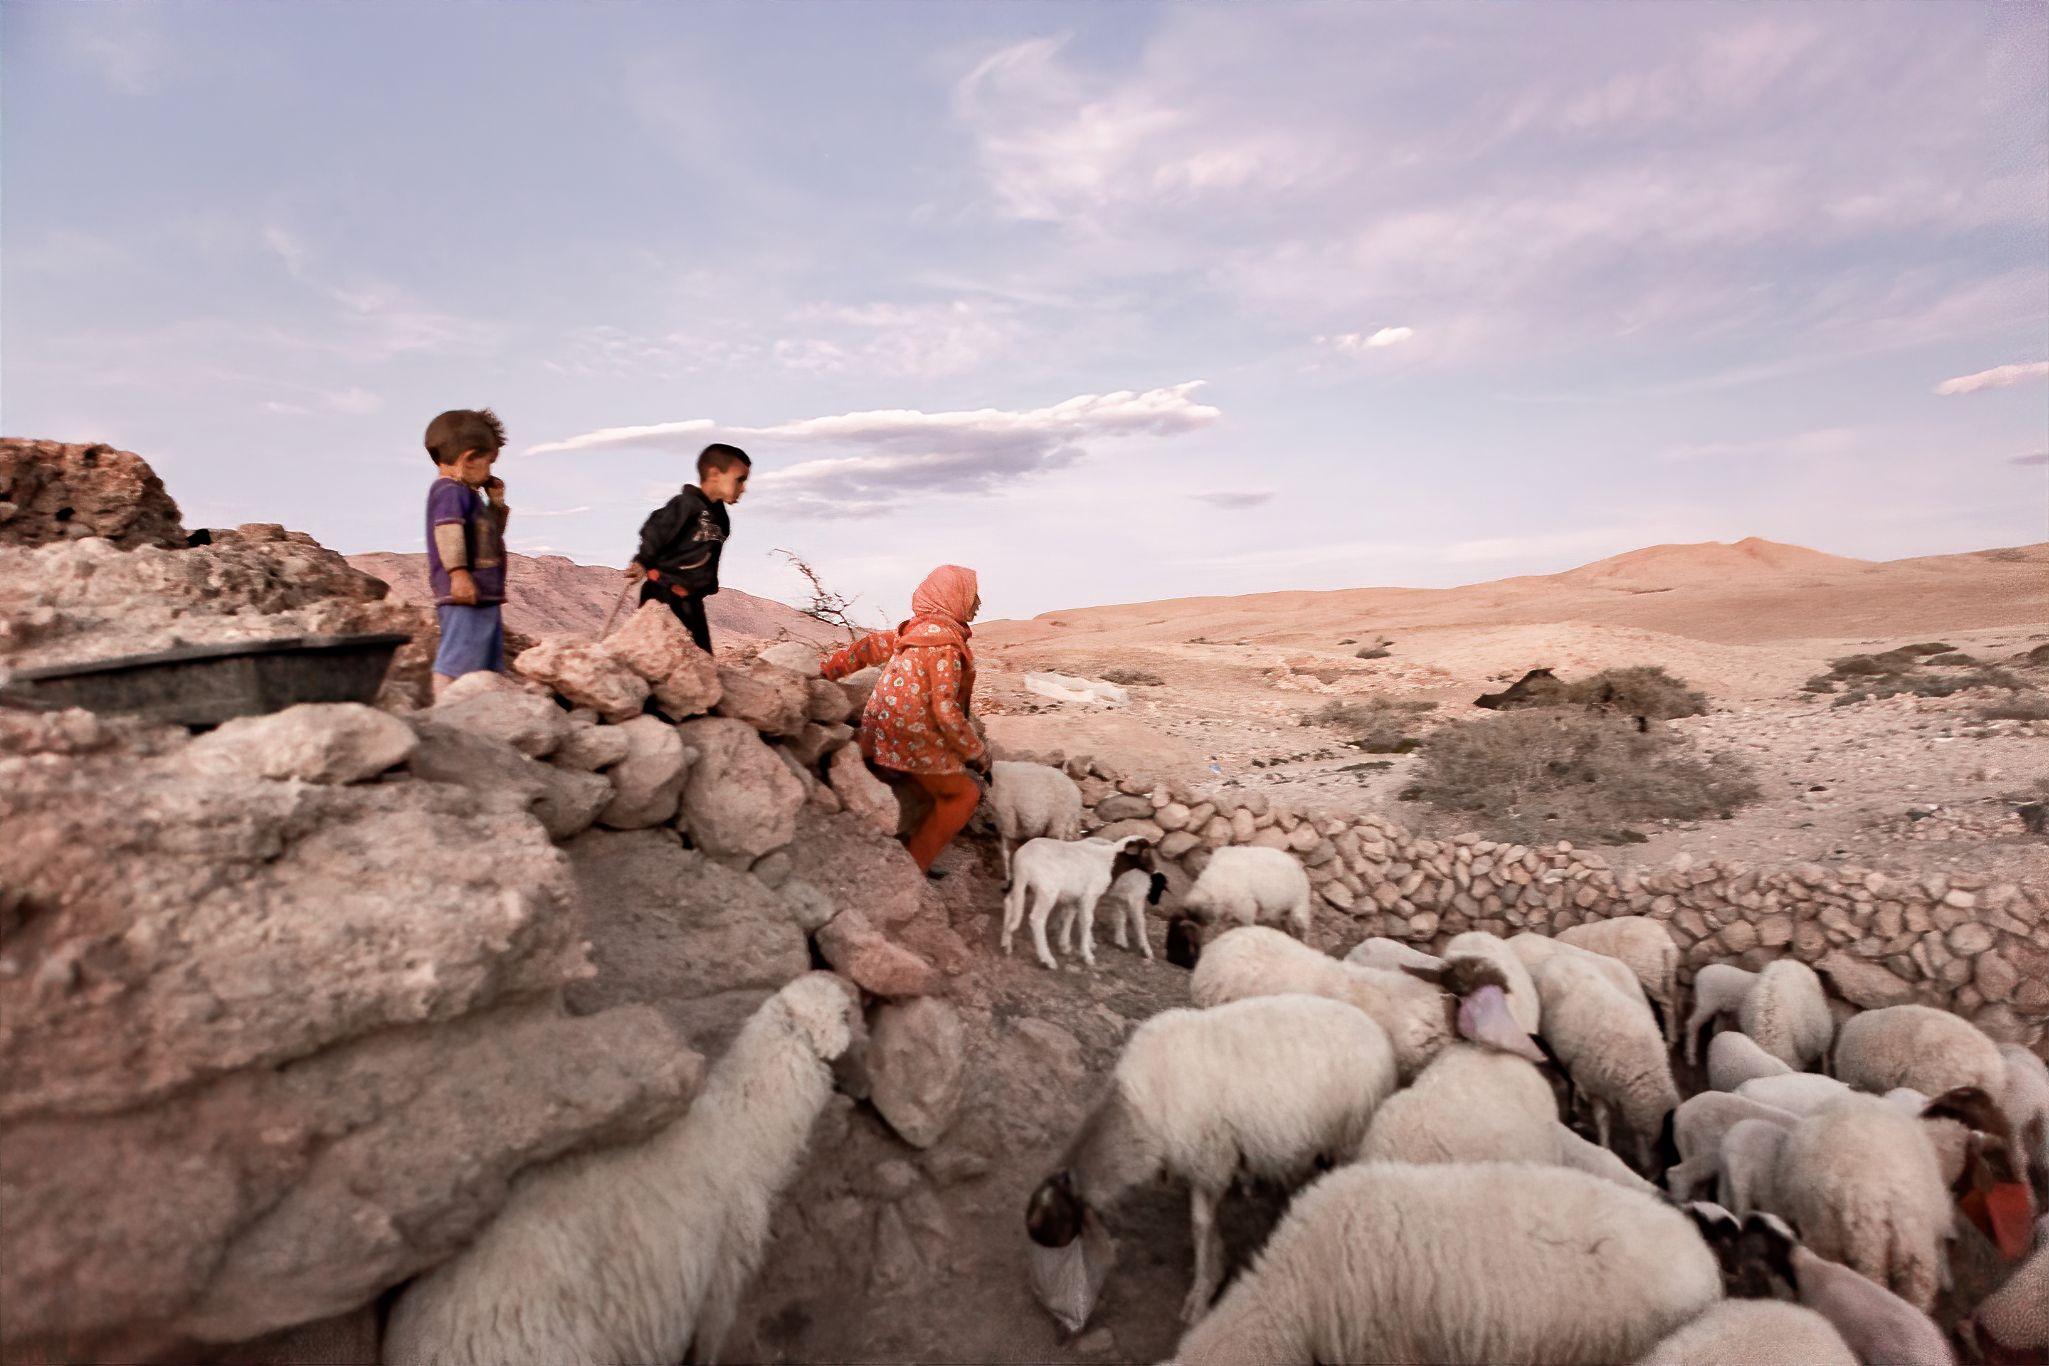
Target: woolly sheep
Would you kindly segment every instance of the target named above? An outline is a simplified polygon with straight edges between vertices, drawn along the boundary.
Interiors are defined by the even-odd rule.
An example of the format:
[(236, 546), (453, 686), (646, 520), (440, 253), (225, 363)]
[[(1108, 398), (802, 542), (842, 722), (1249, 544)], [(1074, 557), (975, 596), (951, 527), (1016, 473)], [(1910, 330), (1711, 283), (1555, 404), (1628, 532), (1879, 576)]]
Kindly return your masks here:
[(1442, 968), (1444, 960), (1396, 940), (1384, 937), (1371, 937), (1357, 945), (1345, 955), (1344, 961), (1354, 965), (1392, 971), (1398, 971), (1405, 967)]
[(1635, 974), (1617, 959), (1531, 932), (1522, 932), (1504, 941), (1534, 976), (1544, 964), (1559, 956), (1573, 956), (1600, 973), (1617, 990), (1649, 1007), (1649, 1000)]
[[(1390, 972), (1344, 964), (1265, 926), (1232, 928), (1202, 954), (1191, 978), (1191, 998), (1198, 1007), (1288, 992), (1301, 992), (1346, 1002), (1373, 1018), (1386, 1031), (1403, 1082), (1413, 1079), (1464, 1029), (1484, 1042), (1539, 1062), (1543, 1057), (1525, 1035), (1519, 1034), (1506, 1010), (1488, 1012), (1481, 988), (1491, 984), (1500, 995), (1500, 983), (1485, 963), (1472, 959), (1458, 966), (1450, 994), (1439, 982), (1420, 978), (1421, 969)], [(1460, 1020), (1470, 995), (1478, 1017), (1467, 1023)]]
[(1767, 1052), (1747, 1034), (1733, 1031), (1717, 1034), (1710, 1042), (1707, 1055), (1707, 1083), (1710, 1089), (1732, 1092), (1745, 1083), (1758, 1078), (1794, 1074), (1796, 1069)]
[(1154, 866), (1151, 848), (1135, 835), (1116, 841), (1090, 839), (1067, 842), (1046, 838), (1033, 839), (1019, 849), (1013, 861), (1013, 877), (1005, 897), (1000, 949), (1007, 956), (1011, 951), (1013, 933), (1027, 914), (1034, 949), (1040, 962), (1048, 968), (1058, 967), (1047, 945), (1046, 926), (1049, 915), (1058, 907), (1065, 917), (1055, 931), (1071, 954), (1075, 949), (1073, 932), (1079, 922), (1079, 952), (1085, 964), (1094, 967), (1093, 928), (1097, 904), (1116, 879), (1128, 871), (1143, 871), (1154, 879), (1155, 896), (1166, 883)]
[(1637, 978), (1649, 1000), (1662, 1010), (1667, 1043), (1677, 1045), (1681, 1019), (1678, 1010), (1678, 971), (1681, 951), (1664, 924), (1645, 916), (1620, 916), (1569, 927), (1556, 934), (1560, 942), (1614, 958), (1625, 964)]
[(1657, 1187), (1637, 1174), (1612, 1152), (1588, 1141), (1562, 1122), (1554, 1125), (1558, 1142), (1558, 1164), (1646, 1194), (1657, 1195)]
[(1285, 921), (1294, 937), (1307, 943), (1312, 925), (1311, 895), (1308, 874), (1296, 856), (1284, 850), (1255, 846), (1231, 846), (1216, 850), (1183, 900), (1183, 910), (1201, 924), (1221, 920), (1249, 926), (1264, 921)]
[(2034, 1248), (2002, 1286), (1979, 1304), (1970, 1321), (1980, 1343), (1998, 1348), (1998, 1359), (2018, 1360), (2026, 1353), (2049, 1353), (2049, 1216), (2037, 1222)]
[(1781, 959), (1766, 965), (1740, 1007), (1740, 1028), (1767, 1053), (1799, 1071), (1806, 1071), (1821, 1061), (1834, 1037), (1834, 1022), (1820, 979), (1811, 968), (1795, 959)]
[(700, 1363), (713, 1363), (761, 1257), (772, 1205), (799, 1171), (815, 1120), (833, 1091), (830, 1065), (861, 1038), (858, 1004), (851, 989), (829, 973), (807, 973), (783, 987), (749, 1018), (684, 1117), (643, 1143), (571, 1156), (527, 1174), (475, 1243), (407, 1288), (392, 1311), (383, 1349), (386, 1365), (496, 1366), (507, 1362), (682, 1361), (687, 1350)]
[(1166, 887), (1166, 878), (1161, 874), (1134, 867), (1116, 878), (1096, 907), (1099, 912), (1107, 908), (1111, 918), (1113, 941), (1118, 948), (1132, 948), (1149, 961), (1153, 958), (1147, 931), (1146, 915), (1148, 907), (1156, 906)]
[(1631, 1360), (1721, 1298), (1717, 1261), (1684, 1215), (1652, 1198), (1574, 1170), (1504, 1163), (1444, 1167), (1371, 1162), (1332, 1173), (1298, 1197), (1256, 1261), (1176, 1350), (1178, 1366), (1305, 1365), (1322, 1362), (1605, 1363)]
[(1785, 1073), (1749, 1080), (1738, 1086), (1735, 1093), (1789, 1111), (1802, 1118), (1815, 1114), (1828, 1105), (1858, 1093), (1844, 1083), (1826, 1076), (1804, 1073)]
[(1019, 761), (996, 761), (991, 765), (989, 807), (998, 835), (1005, 882), (1010, 882), (1013, 855), (1018, 846), (1031, 839), (1048, 838), (1069, 843), (1080, 838), (1084, 803), (1079, 786), (1063, 771), (1046, 765)]
[(1743, 1000), (1758, 978), (1758, 973), (1730, 964), (1715, 963), (1702, 966), (1692, 981), (1693, 1005), (1685, 1026), (1685, 1057), (1690, 1065), (1698, 1062), (1702, 1031), (1721, 1023), (1734, 1023), (1741, 1008)]
[(1360, 1150), (1359, 1159), (1438, 1164), (1490, 1161), (1557, 1162), (1557, 1108), (1549, 1084), (1528, 1060), (1481, 1046), (1462, 1043), (1443, 1050), (1410, 1085), (1380, 1105)]
[(1777, 1366), (1795, 1361), (1803, 1366), (1858, 1366), (1858, 1360), (1828, 1319), (1807, 1308), (1771, 1300), (1738, 1299), (1720, 1302), (1667, 1338), (1641, 1359), (1637, 1366)]
[(2005, 1083), (1997, 1094), (2002, 1109), (2025, 1150), (2024, 1160), (2031, 1180), (2043, 1193), (2040, 1198), (2049, 1202), (2049, 1066), (2039, 1056), (2016, 1044), (2003, 1044), (1998, 1047), (2006, 1068)]
[(1224, 1274), (1223, 1243), (1215, 1222), (1218, 1202), (1238, 1175), (1286, 1183), (1298, 1182), (1321, 1160), (1339, 1164), (1352, 1159), (1378, 1106), (1395, 1088), (1394, 1058), (1385, 1034), (1368, 1016), (1339, 1002), (1308, 995), (1277, 995), (1225, 1004), (1206, 1010), (1167, 1010), (1135, 1029), (1114, 1070), (1109, 1092), (1085, 1120), (1056, 1170), (1030, 1198), (1027, 1229), (1041, 1246), (1065, 1247), (1080, 1235), (1087, 1212), (1101, 1213), (1132, 1187), (1163, 1172), (1188, 1183), (1196, 1270), (1181, 1316), (1192, 1323), (1206, 1311)]
[(1775, 1170), (1791, 1129), (1773, 1120), (1756, 1118), (1740, 1120), (1723, 1136), (1718, 1155), (1719, 1166), (1718, 1201), (1741, 1220), (1755, 1208), (1773, 1206)]
[(1688, 1200), (1697, 1186), (1716, 1177), (1720, 1169), (1720, 1149), (1723, 1136), (1740, 1121), (1756, 1119), (1770, 1121), (1789, 1129), (1801, 1117), (1793, 1112), (1738, 1094), (1710, 1091), (1686, 1099), (1674, 1114), (1673, 1138), (1680, 1161), (1665, 1172), (1665, 1187), (1676, 1199)]
[(1618, 991), (1602, 973), (1575, 957), (1559, 955), (1535, 972), (1543, 1019), (1542, 1034), (1570, 1076), (1574, 1086), (1591, 1100), (1601, 1146), (1614, 1147), (1616, 1119), (1630, 1137), (1638, 1171), (1651, 1170), (1654, 1144), (1668, 1116), (1680, 1102), (1663, 1039), (1647, 1007)]
[(1900, 1005), (1863, 1012), (1843, 1025), (1838, 1034), (1833, 1059), (1835, 1077), (1856, 1088), (1877, 1093), (1905, 1085), (1931, 1096), (1962, 1087), (1978, 1087), (1995, 1096), (2002, 1093), (2007, 1079), (2006, 1061), (1994, 1043), (1967, 1020), (1942, 1010), (1920, 1005)]
[(1541, 1020), (1541, 1004), (1530, 971), (1502, 938), (1482, 931), (1469, 931), (1453, 937), (1444, 947), (1443, 957), (1446, 962), (1463, 957), (1479, 957), (1495, 965), (1507, 983), (1505, 989), (1512, 1016), (1525, 1034), (1538, 1034)]

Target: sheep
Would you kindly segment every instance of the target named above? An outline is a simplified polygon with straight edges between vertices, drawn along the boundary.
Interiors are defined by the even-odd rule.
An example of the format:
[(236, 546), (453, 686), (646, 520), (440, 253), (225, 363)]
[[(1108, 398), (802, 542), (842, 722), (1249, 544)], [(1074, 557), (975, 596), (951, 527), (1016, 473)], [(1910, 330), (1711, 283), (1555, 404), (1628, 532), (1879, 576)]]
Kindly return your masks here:
[(1482, 1046), (1461, 1043), (1443, 1050), (1409, 1086), (1380, 1105), (1360, 1150), (1359, 1159), (1441, 1164), (1492, 1161), (1557, 1162), (1557, 1108), (1549, 1084), (1528, 1060)]
[(1649, 1000), (1635, 974), (1617, 959), (1531, 932), (1522, 932), (1504, 941), (1534, 976), (1544, 964), (1559, 956), (1574, 956), (1601, 974), (1617, 990), (1649, 1007)]
[[(1191, 998), (1198, 1007), (1287, 992), (1303, 992), (1346, 1002), (1372, 1017), (1387, 1033), (1403, 1083), (1412, 1080), (1461, 1032), (1536, 1062), (1544, 1057), (1508, 1016), (1501, 981), (1488, 964), (1475, 959), (1447, 966), (1442, 977), (1425, 981), (1422, 968), (1394, 973), (1344, 964), (1267, 927), (1251, 926), (1226, 931), (1201, 957), (1191, 978)], [(1469, 996), (1475, 1019), (1464, 1020)], [(1481, 989), (1494, 986), (1493, 996)]]
[(1220, 919), (1247, 926), (1264, 921), (1285, 921), (1296, 939), (1308, 943), (1312, 924), (1310, 883), (1304, 866), (1289, 851), (1256, 846), (1231, 846), (1214, 852), (1183, 900), (1183, 910), (1202, 924)]
[(1396, 940), (1384, 937), (1372, 937), (1363, 941), (1347, 953), (1343, 961), (1358, 966), (1397, 971), (1405, 967), (1442, 968), (1444, 960)]
[(1023, 842), (1042, 837), (1070, 843), (1081, 835), (1084, 801), (1079, 785), (1064, 772), (1048, 765), (1018, 761), (995, 761), (990, 770), (989, 809), (998, 832), (1004, 879), (1010, 882), (1013, 853)]
[(1620, 916), (1569, 927), (1558, 932), (1556, 938), (1563, 943), (1607, 955), (1624, 963), (1636, 975), (1652, 1005), (1662, 1009), (1665, 1033), (1669, 1045), (1677, 1045), (1681, 1019), (1678, 1010), (1678, 973), (1680, 950), (1664, 924), (1645, 916)]
[(1196, 1269), (1181, 1317), (1192, 1323), (1206, 1311), (1224, 1274), (1224, 1248), (1215, 1220), (1220, 1198), (1238, 1175), (1293, 1184), (1321, 1160), (1339, 1164), (1353, 1158), (1376, 1109), (1395, 1088), (1394, 1056), (1384, 1031), (1364, 1013), (1338, 1002), (1308, 995), (1278, 995), (1240, 1001), (1204, 1010), (1168, 1009), (1135, 1029), (1114, 1070), (1109, 1092), (1085, 1120), (1056, 1169), (1035, 1191), (1027, 1210), (1027, 1231), (1041, 1247), (1066, 1247), (1081, 1233), (1085, 1216), (1105, 1210), (1130, 1188), (1163, 1172), (1188, 1183)]
[(1558, 1164), (1646, 1194), (1657, 1195), (1657, 1187), (1630, 1169), (1627, 1164), (1609, 1150), (1588, 1141), (1563, 1123), (1555, 1123), (1554, 1128), (1558, 1144)]
[(1454, 1167), (1367, 1163), (1332, 1173), (1298, 1196), (1263, 1251), (1203, 1322), (1182, 1338), (1174, 1359), (1180, 1366), (1248, 1363), (1303, 1366), (1318, 1362), (1608, 1363), (1631, 1360), (1722, 1297), (1717, 1261), (1681, 1211), (1593, 1176), (1561, 1168), (1496, 1162)]
[[(1147, 961), (1153, 958), (1147, 931), (1146, 914), (1149, 907), (1157, 906), (1167, 884), (1164, 874), (1135, 867), (1126, 871), (1115, 880), (1098, 903), (1097, 910), (1109, 907), (1114, 943), (1119, 948), (1135, 948)], [(1135, 944), (1128, 943), (1128, 939), (1135, 939)]]
[(2049, 1064), (2026, 1048), (2011, 1043), (1998, 1046), (2006, 1069), (2005, 1083), (1997, 1093), (2001, 1107), (2024, 1147), (2023, 1161), (2030, 1183), (2042, 1189), (2041, 1199), (2049, 1203)]
[(1666, 1170), (1665, 1187), (1674, 1198), (1685, 1200), (1691, 1196), (1695, 1187), (1719, 1174), (1721, 1140), (1737, 1123), (1750, 1119), (1766, 1120), (1789, 1128), (1800, 1118), (1797, 1114), (1739, 1094), (1708, 1091), (1685, 1100), (1674, 1113), (1673, 1138), (1680, 1161)]
[(2006, 1062), (1996, 1044), (1966, 1020), (1942, 1010), (1920, 1005), (1899, 1005), (1864, 1012), (1844, 1024), (1838, 1034), (1833, 1059), (1835, 1076), (1853, 1087), (1877, 1093), (1906, 1085), (1931, 1096), (1962, 1087), (1978, 1087), (1995, 1096), (2003, 1091), (2007, 1079)]
[(1191, 972), (1198, 963), (1201, 950), (1201, 933), (1198, 923), (1183, 915), (1176, 915), (1169, 921), (1165, 938), (1164, 956), (1171, 965)]
[(1480, 957), (1497, 966), (1506, 983), (1506, 992), (1512, 1016), (1525, 1034), (1539, 1033), (1541, 1018), (1541, 1005), (1530, 971), (1502, 938), (1480, 931), (1469, 931), (1453, 937), (1444, 947), (1443, 959), (1449, 961), (1463, 957)]
[(1758, 973), (1730, 964), (1715, 963), (1703, 966), (1695, 975), (1692, 983), (1693, 1006), (1685, 1025), (1685, 1056), (1689, 1066), (1698, 1062), (1702, 1031), (1723, 1022), (1733, 1022), (1741, 1008), (1743, 1000), (1758, 978)]
[(1073, 933), (1079, 917), (1080, 955), (1087, 966), (1094, 967), (1093, 928), (1096, 904), (1116, 880), (1127, 871), (1142, 870), (1156, 879), (1154, 886), (1163, 890), (1165, 881), (1154, 866), (1151, 849), (1136, 835), (1115, 841), (1091, 839), (1066, 842), (1045, 838), (1032, 839), (1019, 849), (1013, 861), (1013, 879), (1006, 892), (1000, 947), (1005, 956), (1011, 952), (1013, 934), (1029, 909), (1030, 930), (1037, 959), (1048, 968), (1058, 967), (1046, 943), (1046, 919), (1058, 906), (1066, 915), (1055, 932), (1070, 953), (1074, 952)]
[(1834, 1023), (1820, 979), (1809, 966), (1794, 959), (1781, 959), (1766, 965), (1740, 1007), (1740, 1028), (1767, 1053), (1799, 1071), (1807, 1071), (1824, 1057), (1834, 1037)]
[(1714, 1304), (1700, 1316), (1665, 1339), (1639, 1361), (1637, 1366), (1775, 1366), (1796, 1361), (1804, 1366), (1858, 1366), (1858, 1359), (1827, 1319), (1811, 1309), (1771, 1300), (1733, 1299)]
[(1632, 1140), (1638, 1171), (1650, 1171), (1655, 1146), (1665, 1120), (1680, 1102), (1663, 1039), (1647, 1007), (1617, 991), (1601, 972), (1574, 956), (1557, 955), (1535, 973), (1543, 1020), (1542, 1032), (1576, 1087), (1591, 1098), (1600, 1145), (1613, 1148), (1617, 1118)]
[(1840, 1100), (1858, 1094), (1839, 1080), (1818, 1074), (1789, 1073), (1745, 1080), (1733, 1093), (1790, 1111), (1798, 1117), (1807, 1117)]
[(2019, 1265), (2006, 1282), (1979, 1304), (1970, 1321), (1972, 1330), (1990, 1360), (2020, 1360), (2025, 1353), (2049, 1353), (2049, 1216), (2038, 1220), (2033, 1250)]
[(813, 972), (787, 983), (749, 1018), (684, 1116), (641, 1144), (573, 1155), (521, 1177), (500, 1213), (468, 1248), (416, 1281), (397, 1299), (388, 1324), (383, 1359), (387, 1366), (435, 1363), (486, 1366), (502, 1362), (682, 1361), (687, 1350), (700, 1363), (714, 1363), (763, 1252), (771, 1208), (800, 1169), (815, 1121), (833, 1092), (831, 1065), (863, 1038), (856, 993), (830, 973)]
[(1770, 1207), (1775, 1201), (1773, 1192), (1776, 1166), (1791, 1129), (1771, 1119), (1753, 1118), (1739, 1121), (1724, 1134), (1718, 1153), (1719, 1175), (1717, 1200), (1740, 1220), (1757, 1207)]
[(1745, 1083), (1758, 1078), (1795, 1074), (1794, 1068), (1767, 1052), (1745, 1033), (1725, 1032), (1716, 1035), (1709, 1044), (1707, 1059), (1707, 1083), (1710, 1089), (1732, 1092)]

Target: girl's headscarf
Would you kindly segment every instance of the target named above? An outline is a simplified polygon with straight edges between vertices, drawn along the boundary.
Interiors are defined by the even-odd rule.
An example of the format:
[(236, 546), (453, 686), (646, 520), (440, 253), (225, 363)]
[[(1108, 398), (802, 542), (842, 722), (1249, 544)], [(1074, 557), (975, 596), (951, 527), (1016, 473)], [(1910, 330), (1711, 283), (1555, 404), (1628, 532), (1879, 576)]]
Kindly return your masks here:
[(913, 593), (911, 603), (914, 620), (937, 619), (957, 629), (964, 637), (969, 634), (968, 621), (978, 594), (978, 577), (972, 569), (954, 565), (944, 565), (931, 572)]

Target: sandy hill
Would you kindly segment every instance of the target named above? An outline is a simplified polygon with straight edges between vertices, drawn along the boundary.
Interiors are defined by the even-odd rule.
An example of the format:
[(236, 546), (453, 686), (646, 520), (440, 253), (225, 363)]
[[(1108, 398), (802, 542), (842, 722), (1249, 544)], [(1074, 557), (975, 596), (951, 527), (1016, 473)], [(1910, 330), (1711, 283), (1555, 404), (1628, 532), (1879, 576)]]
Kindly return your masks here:
[[(561, 633), (596, 635), (624, 585), (619, 569), (579, 564), (559, 555), (531, 557), (514, 553), (509, 556), (512, 593), (504, 617), (509, 628), (533, 636)], [(832, 631), (784, 604), (725, 588), (707, 602), (714, 638), (774, 639), (783, 636), (823, 642), (837, 638)], [(347, 556), (350, 564), (385, 581), (399, 598), (409, 602), (428, 602), (425, 557), (422, 553), (378, 552)]]

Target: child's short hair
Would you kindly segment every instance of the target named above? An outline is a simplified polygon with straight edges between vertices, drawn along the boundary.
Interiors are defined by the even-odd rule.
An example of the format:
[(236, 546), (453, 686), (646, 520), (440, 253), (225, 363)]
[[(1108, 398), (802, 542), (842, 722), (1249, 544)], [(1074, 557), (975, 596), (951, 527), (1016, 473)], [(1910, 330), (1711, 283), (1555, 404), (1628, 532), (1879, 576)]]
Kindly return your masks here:
[(496, 450), (504, 447), (505, 435), (502, 423), (489, 408), (473, 410), (463, 409), (445, 411), (430, 421), (424, 436), (425, 447), (438, 466), (453, 465), (467, 450)]
[(701, 479), (713, 471), (724, 472), (737, 464), (751, 468), (751, 459), (744, 451), (733, 445), (722, 443), (713, 443), (705, 447), (699, 454), (696, 464), (697, 475)]

